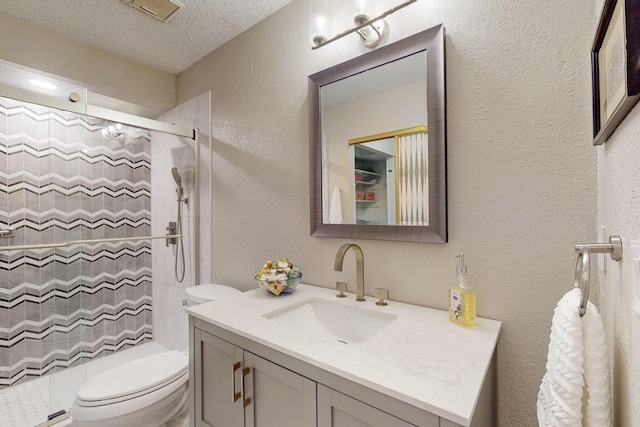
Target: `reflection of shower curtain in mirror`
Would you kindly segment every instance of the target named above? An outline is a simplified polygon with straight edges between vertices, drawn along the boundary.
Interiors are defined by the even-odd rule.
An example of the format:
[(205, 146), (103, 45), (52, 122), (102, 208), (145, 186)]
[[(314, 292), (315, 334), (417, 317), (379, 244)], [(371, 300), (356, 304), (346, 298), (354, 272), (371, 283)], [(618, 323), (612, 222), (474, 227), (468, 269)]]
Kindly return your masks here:
[(429, 222), (428, 216), (429, 212), (428, 159), (428, 133), (418, 133), (399, 137), (397, 150), (398, 154), (397, 181), (398, 185), (398, 197), (397, 216), (399, 225), (411, 225), (426, 226)]

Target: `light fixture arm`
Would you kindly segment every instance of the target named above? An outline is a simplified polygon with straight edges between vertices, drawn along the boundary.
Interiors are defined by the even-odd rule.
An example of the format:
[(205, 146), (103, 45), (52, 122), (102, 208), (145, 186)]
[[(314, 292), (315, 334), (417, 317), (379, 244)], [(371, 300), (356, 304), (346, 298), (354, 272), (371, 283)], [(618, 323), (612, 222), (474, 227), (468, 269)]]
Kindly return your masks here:
[(378, 30), (372, 24), (411, 4), (418, 0), (408, 0), (401, 4), (390, 9), (376, 17), (367, 20), (359, 25), (347, 30), (340, 33), (333, 37), (312, 46), (312, 50), (317, 49), (330, 43), (346, 36), (354, 32), (358, 32), (361, 38), (363, 38), (359, 31), (365, 27), (370, 26), (373, 28), (376, 33), (380, 34)]

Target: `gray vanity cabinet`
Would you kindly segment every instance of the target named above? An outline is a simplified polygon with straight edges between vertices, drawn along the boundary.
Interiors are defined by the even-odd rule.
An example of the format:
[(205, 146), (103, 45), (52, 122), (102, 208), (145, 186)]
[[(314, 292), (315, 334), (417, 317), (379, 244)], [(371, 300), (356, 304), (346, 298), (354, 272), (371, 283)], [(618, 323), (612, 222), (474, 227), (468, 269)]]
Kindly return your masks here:
[(241, 372), (240, 368), (243, 361), (243, 350), (229, 343), (196, 328), (194, 334), (194, 347), (190, 355), (195, 358), (195, 363), (189, 365), (194, 374), (190, 377), (191, 389), (195, 390), (191, 417), (191, 426), (222, 427), (237, 427), (244, 426), (244, 415), (239, 388)]
[[(258, 343), (221, 327), (190, 317), (190, 427), (444, 427), (462, 427), (437, 416), (350, 381)], [(472, 422), (473, 427), (493, 425), (488, 421)], [(479, 406), (485, 406), (482, 398)]]
[[(414, 427), (416, 426), (373, 407), (318, 383), (318, 427)], [(435, 416), (433, 427), (440, 426), (437, 418)]]
[(246, 393), (251, 402), (245, 410), (245, 427), (254, 427), (285, 426), (316, 427), (316, 383), (304, 377), (246, 351), (244, 351), (244, 365), (251, 368), (251, 372), (245, 385), (247, 389)]
[(258, 427), (281, 426), (316, 427), (316, 383), (199, 329), (194, 329), (194, 381), (193, 388), (195, 400), (191, 418), (191, 426), (222, 427)]

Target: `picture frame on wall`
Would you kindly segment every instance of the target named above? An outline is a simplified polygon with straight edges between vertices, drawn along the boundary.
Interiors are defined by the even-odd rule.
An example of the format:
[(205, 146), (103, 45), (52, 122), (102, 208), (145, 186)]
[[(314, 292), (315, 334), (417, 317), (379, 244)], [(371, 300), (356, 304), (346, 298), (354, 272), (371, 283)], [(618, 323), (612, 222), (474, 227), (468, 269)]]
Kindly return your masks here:
[(640, 99), (640, 0), (605, 0), (605, 2), (596, 33), (591, 55), (592, 75), (593, 145), (601, 145), (608, 139), (617, 127)]

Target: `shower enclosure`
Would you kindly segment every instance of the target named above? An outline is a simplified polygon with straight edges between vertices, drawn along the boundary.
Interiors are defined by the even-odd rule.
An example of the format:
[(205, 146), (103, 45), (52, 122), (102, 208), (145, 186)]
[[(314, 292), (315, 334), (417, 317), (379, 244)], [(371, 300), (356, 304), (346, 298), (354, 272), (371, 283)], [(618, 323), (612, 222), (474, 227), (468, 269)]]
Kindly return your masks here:
[[(164, 118), (187, 126), (178, 126), (111, 111), (87, 104), (87, 89), (48, 79), (0, 63), (0, 392), (48, 374), (48, 401), (44, 416), (68, 410), (76, 389), (88, 377), (84, 362), (153, 340), (155, 332), (154, 313), (157, 307), (175, 304), (165, 296), (179, 291), (167, 292), (158, 285), (168, 283), (164, 265), (171, 263), (180, 244), (185, 255), (184, 274), (189, 284), (198, 284), (198, 236), (201, 219), (198, 210), (202, 203), (209, 203), (208, 191), (198, 192), (201, 183), (209, 190), (208, 156), (201, 156), (201, 147), (209, 148), (208, 121), (202, 134), (194, 130), (203, 122), (167, 113)], [(184, 197), (191, 199), (182, 218), (184, 239), (178, 229), (168, 234), (166, 227), (178, 214), (171, 168), (180, 169)], [(171, 246), (166, 234), (177, 243)]]

